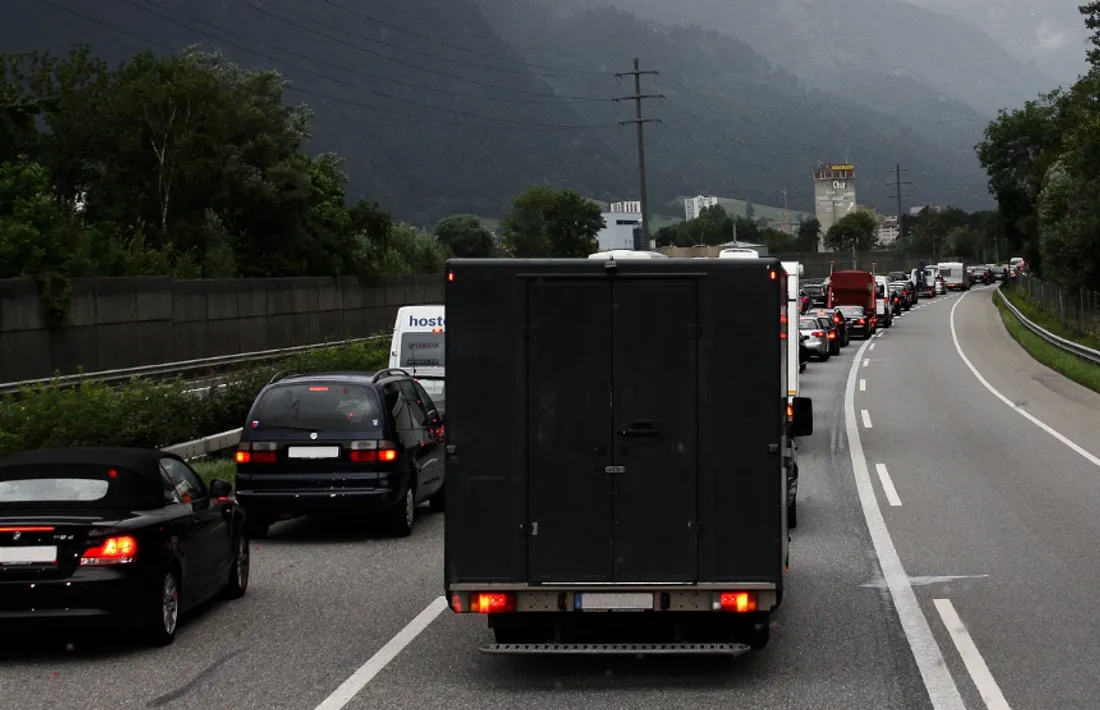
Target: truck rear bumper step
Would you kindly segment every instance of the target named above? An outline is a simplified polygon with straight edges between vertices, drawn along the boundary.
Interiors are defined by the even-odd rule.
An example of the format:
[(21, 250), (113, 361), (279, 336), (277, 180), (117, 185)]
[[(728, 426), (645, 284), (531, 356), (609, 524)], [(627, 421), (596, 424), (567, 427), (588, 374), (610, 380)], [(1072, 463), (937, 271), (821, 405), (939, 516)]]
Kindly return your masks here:
[(651, 644), (641, 643), (609, 644), (595, 643), (591, 644), (577, 643), (535, 643), (531, 644), (490, 644), (479, 647), (479, 651), (486, 654), (507, 655), (527, 655), (538, 654), (561, 655), (671, 655), (676, 654), (699, 655), (721, 655), (736, 656), (750, 651), (750, 646), (734, 643), (659, 643)]

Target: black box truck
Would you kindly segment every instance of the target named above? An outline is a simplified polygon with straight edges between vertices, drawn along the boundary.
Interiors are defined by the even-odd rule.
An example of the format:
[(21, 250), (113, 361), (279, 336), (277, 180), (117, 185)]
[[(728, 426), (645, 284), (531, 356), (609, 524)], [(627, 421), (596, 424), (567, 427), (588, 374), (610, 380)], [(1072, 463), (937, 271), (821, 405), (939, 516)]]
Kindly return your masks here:
[(447, 263), (446, 285), (448, 394), (445, 501), (445, 593), (453, 612), (484, 614), (497, 642), (480, 647), (489, 653), (737, 653), (767, 644), (771, 616), (782, 600), (788, 557), (786, 437), (812, 434), (812, 406), (804, 397), (788, 402), (786, 355), (786, 304), (786, 276), (778, 259), (754, 260), (455, 259)]

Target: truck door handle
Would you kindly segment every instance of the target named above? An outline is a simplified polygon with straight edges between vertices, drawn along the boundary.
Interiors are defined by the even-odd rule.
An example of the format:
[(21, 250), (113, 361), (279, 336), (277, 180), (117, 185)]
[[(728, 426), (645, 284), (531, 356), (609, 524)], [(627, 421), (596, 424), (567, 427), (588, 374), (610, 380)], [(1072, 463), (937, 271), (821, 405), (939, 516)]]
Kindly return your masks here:
[(632, 422), (618, 432), (620, 436), (634, 438), (650, 438), (658, 436), (658, 431), (655, 423), (648, 420), (641, 420)]

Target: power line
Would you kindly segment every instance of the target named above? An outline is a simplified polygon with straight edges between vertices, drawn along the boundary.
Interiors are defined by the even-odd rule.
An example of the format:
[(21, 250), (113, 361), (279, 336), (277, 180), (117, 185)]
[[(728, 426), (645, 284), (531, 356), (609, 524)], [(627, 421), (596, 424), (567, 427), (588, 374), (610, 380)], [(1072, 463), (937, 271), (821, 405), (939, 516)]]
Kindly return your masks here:
[[(573, 74), (596, 76), (604, 76), (604, 73), (587, 70), (581, 70), (548, 65), (537, 64), (515, 59), (502, 57), (466, 48), (383, 21), (367, 13), (352, 9), (334, 0), (325, 0), (326, 4), (339, 8), (351, 14), (387, 28), (440, 45), (475, 55), (508, 63), (517, 64), (531, 68), (542, 69)], [(353, 36), (361, 36), (346, 30), (339, 30)], [(279, 9), (290, 14), (294, 14), (280, 7)], [(310, 20), (318, 24), (324, 26), (323, 24), (315, 20)]]
[[(365, 41), (434, 59), (451, 64), (459, 64), (484, 70), (528, 76), (564, 78), (579, 78), (578, 76), (559, 73), (534, 72), (527, 69), (509, 69), (460, 60), (454, 58), (407, 48), (400, 45), (368, 37), (326, 24), (302, 14), (281, 7), (277, 8), (282, 12), (310, 23), (341, 32)], [(278, 20), (292, 26), (357, 50), (377, 55), (389, 59), (387, 55), (371, 51), (330, 34), (305, 26), (252, 4), (246, 0), (235, 0), (239, 3), (258, 13)]]
[(227, 40), (221, 39), (185, 23), (154, 11), (135, 0), (124, 0), (128, 4), (146, 13), (223, 43), (267, 60), (293, 68), (298, 71), (333, 83), (342, 85), (377, 96), (413, 106), (478, 120), (493, 121), (537, 128), (561, 129), (603, 128), (607, 126), (578, 124), (572, 125), (538, 123), (486, 116), (437, 106), (370, 89), (361, 85), (328, 76), (322, 72), (318, 72)]
[(640, 71), (640, 61), (636, 56), (633, 61), (634, 71), (616, 73), (616, 78), (627, 76), (634, 76), (634, 94), (629, 96), (620, 98), (614, 101), (631, 101), (635, 103), (636, 115), (634, 119), (620, 121), (619, 125), (633, 124), (636, 126), (640, 185), (640, 204), (642, 215), (642, 236), (645, 244), (641, 246), (635, 244), (635, 248), (649, 249), (649, 237), (650, 239), (644, 140), (644, 124), (649, 123), (661, 123), (661, 119), (643, 118), (642, 101), (646, 99), (664, 99), (662, 94), (642, 94), (641, 87), (641, 76), (646, 75), (657, 76), (659, 72), (652, 70)]
[[(224, 28), (197, 18), (177, 10), (162, 6), (150, 1), (149, 4), (154, 6), (160, 11), (183, 17), (189, 21), (267, 48), (312, 62), (369, 78), (420, 90), (482, 100), (529, 104), (568, 103), (599, 103), (610, 102), (605, 98), (594, 98), (563, 96), (557, 94), (529, 92), (534, 95), (548, 97), (544, 99), (521, 99), (509, 97), (488, 96), (448, 90), (400, 80), (320, 59), (289, 49), (258, 40), (247, 35)], [(519, 92), (516, 90), (489, 84), (484, 85), (504, 91)], [(208, 34), (206, 36), (219, 41), (226, 41)], [(167, 16), (161, 18), (171, 21)], [(424, 71), (433, 71), (425, 68)]]

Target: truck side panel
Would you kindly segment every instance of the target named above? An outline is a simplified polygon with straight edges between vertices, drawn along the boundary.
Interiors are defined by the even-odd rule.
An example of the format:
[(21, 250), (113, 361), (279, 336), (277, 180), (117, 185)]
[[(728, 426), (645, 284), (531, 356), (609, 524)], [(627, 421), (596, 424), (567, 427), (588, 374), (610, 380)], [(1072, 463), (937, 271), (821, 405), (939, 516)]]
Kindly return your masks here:
[(526, 280), (528, 314), (526, 415), (529, 452), (526, 463), (528, 474), (528, 516), (539, 528), (529, 536), (529, 582), (607, 582), (612, 580), (613, 550), (613, 489), (616, 477), (603, 471), (613, 458), (609, 448), (612, 432), (612, 284), (605, 280), (554, 279), (550, 280)]

